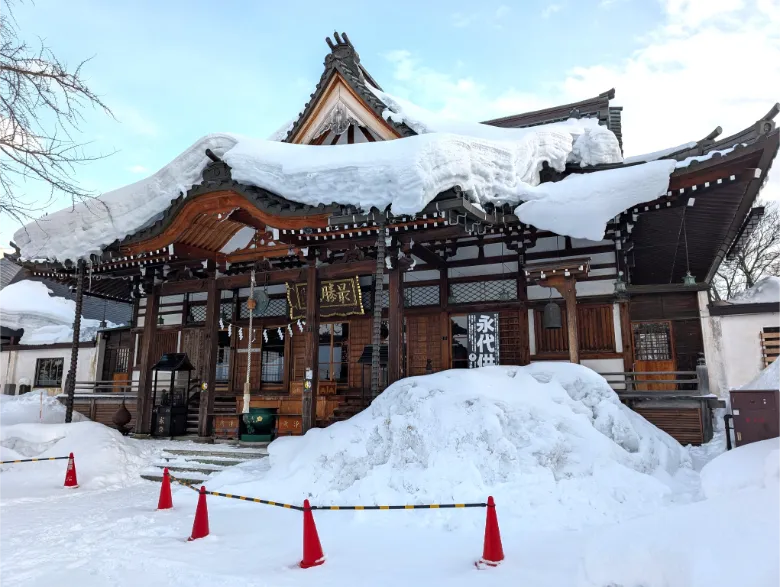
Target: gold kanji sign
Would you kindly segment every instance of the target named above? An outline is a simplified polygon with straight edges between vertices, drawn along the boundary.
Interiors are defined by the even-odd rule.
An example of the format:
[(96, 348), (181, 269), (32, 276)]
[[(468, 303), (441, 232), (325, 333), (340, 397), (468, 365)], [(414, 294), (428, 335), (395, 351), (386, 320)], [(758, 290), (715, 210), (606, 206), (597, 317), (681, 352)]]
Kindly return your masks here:
[[(331, 280), (320, 282), (320, 318), (340, 316), (359, 315), (364, 313), (360, 286), (358, 277)], [(291, 284), (287, 283), (287, 294), (291, 320), (305, 317), (306, 309), (307, 284), (303, 283)]]

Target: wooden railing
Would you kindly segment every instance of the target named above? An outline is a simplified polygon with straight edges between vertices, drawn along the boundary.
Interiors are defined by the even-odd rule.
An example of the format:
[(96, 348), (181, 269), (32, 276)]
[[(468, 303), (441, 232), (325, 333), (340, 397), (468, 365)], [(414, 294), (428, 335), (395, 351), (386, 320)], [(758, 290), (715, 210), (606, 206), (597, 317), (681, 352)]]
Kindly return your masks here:
[(76, 381), (75, 386), (75, 393), (80, 394), (85, 394), (89, 393), (96, 394), (125, 394), (130, 393), (135, 394), (138, 390), (138, 381), (130, 380), (97, 380), (93, 381)]
[(668, 392), (688, 392), (694, 394), (698, 393), (700, 381), (696, 371), (652, 371), (648, 372), (622, 372), (600, 373), (616, 392), (643, 392), (647, 391)]

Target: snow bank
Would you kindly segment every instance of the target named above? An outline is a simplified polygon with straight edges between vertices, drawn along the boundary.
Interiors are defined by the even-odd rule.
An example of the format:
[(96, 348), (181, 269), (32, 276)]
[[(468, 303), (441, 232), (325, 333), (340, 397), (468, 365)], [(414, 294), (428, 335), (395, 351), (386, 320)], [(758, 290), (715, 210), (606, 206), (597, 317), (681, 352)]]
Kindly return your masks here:
[(706, 497), (711, 498), (748, 488), (760, 488), (769, 487), (780, 482), (780, 439), (775, 438), (749, 444), (726, 452), (705, 465), (701, 472), (701, 478), (702, 488)]
[[(20, 343), (29, 345), (40, 344), (48, 344), (72, 341), (75, 312), (75, 302), (66, 298), (51, 296), (51, 291), (43, 282), (24, 280), (5, 287), (0, 293), (0, 320), (4, 326), (15, 330), (24, 329)], [(100, 325), (100, 321), (81, 318), (80, 341), (86, 342), (95, 340)], [(112, 327), (116, 325), (108, 323)]]
[(772, 488), (748, 490), (682, 506), (665, 508), (649, 516), (612, 526), (589, 537), (583, 557), (581, 576), (577, 587), (701, 587), (730, 586), (776, 587), (780, 581), (780, 571), (777, 554), (780, 542), (777, 520), (780, 515), (777, 483)]
[(727, 300), (730, 303), (737, 304), (760, 303), (776, 303), (780, 302), (780, 277), (773, 276), (769, 276), (759, 280), (755, 285), (741, 294)]
[[(209, 148), (231, 166), (234, 180), (266, 189), (293, 201), (312, 205), (337, 203), (356, 206), (364, 210), (389, 207), (394, 214), (416, 214), (441, 192), (459, 185), (475, 203), (495, 202), (516, 205), (528, 197), (540, 201), (550, 197), (549, 208), (579, 206), (580, 224), (595, 226), (588, 234), (595, 235), (614, 215), (629, 206), (656, 198), (665, 189), (669, 179), (660, 177), (663, 167), (636, 166), (629, 176), (603, 176), (604, 172), (593, 173), (565, 186), (579, 189), (577, 199), (562, 197), (555, 189), (535, 191), (543, 164), (562, 171), (569, 162), (585, 166), (623, 161), (616, 136), (593, 119), (575, 119), (523, 129), (508, 129), (481, 124), (448, 120), (399, 101), (378, 91), (389, 105), (386, 117), (407, 122), (421, 134), (399, 140), (328, 147), (290, 144), (220, 133), (204, 137), (153, 176), (31, 223), (13, 235), (24, 259), (74, 259), (87, 256), (157, 220), (175, 198), (200, 182), (202, 169), (209, 163), (204, 151)], [(649, 176), (619, 194), (618, 203), (602, 201), (616, 198), (623, 177), (640, 178)], [(556, 231), (565, 235), (572, 225), (564, 222)], [(569, 236), (581, 236), (577, 229)]]
[(760, 372), (755, 379), (742, 387), (741, 389), (748, 390), (776, 390), (780, 389), (780, 360), (776, 360)]
[[(8, 426), (23, 423), (36, 423), (55, 424), (64, 423), (66, 408), (59, 400), (46, 394), (45, 390), (34, 390), (28, 393), (17, 396), (0, 395), (0, 426)], [(74, 410), (73, 415), (73, 421), (88, 421), (86, 417)]]
[[(101, 424), (88, 421), (66, 424), (26, 424), (4, 425), (0, 428), (0, 446), (4, 454), (17, 454), (24, 458), (58, 456), (67, 456), (70, 452), (74, 452), (79, 484), (83, 489), (100, 489), (124, 485), (131, 482), (139, 482), (138, 474), (146, 462), (150, 447), (146, 447), (138, 441), (126, 438), (116, 431)], [(62, 486), (65, 472), (65, 461), (52, 461), (41, 463), (25, 463), (5, 466), (2, 475), (3, 498), (28, 496), (30, 492), (44, 494)]]
[[(368, 409), (349, 420), (323, 429), (310, 430), (303, 438), (281, 438), (269, 445), (270, 467), (265, 471), (255, 464), (219, 473), (209, 484), (210, 488), (282, 501), (300, 502), (305, 498), (322, 505), (440, 503), (483, 501), (491, 493), (502, 506), (502, 516), (513, 516), (528, 524), (542, 523), (547, 527), (572, 527), (630, 516), (663, 502), (671, 490), (663, 481), (691, 464), (687, 453), (676, 441), (621, 404), (603, 377), (584, 367), (565, 363), (540, 363), (525, 367), (498, 367), (470, 370), (454, 370), (398, 381), (379, 396)], [(464, 518), (452, 515), (450, 523), (456, 524)]]

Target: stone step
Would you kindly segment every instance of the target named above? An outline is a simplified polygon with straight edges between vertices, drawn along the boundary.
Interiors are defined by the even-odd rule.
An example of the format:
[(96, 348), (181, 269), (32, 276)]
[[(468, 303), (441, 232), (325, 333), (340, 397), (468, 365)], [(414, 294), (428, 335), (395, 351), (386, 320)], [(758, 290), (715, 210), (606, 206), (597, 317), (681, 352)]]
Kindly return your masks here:
[[(162, 482), (163, 476), (162, 471), (158, 474), (154, 473), (144, 473), (140, 475), (141, 478), (147, 480), (157, 482)], [(191, 476), (182, 477), (177, 475), (177, 480), (190, 484), (200, 484), (204, 482), (206, 478), (195, 478)]]
[(210, 450), (206, 449), (202, 450), (188, 449), (165, 449), (164, 452), (173, 455), (209, 457), (226, 457), (243, 460), (252, 459), (257, 459), (266, 457), (268, 453), (266, 449), (267, 443), (253, 443), (252, 450), (240, 451), (230, 451)]
[(237, 459), (225, 458), (223, 459), (215, 457), (184, 457), (180, 455), (169, 455), (171, 456), (162, 455), (161, 458), (167, 461), (184, 459), (187, 462), (189, 462), (210, 465), (217, 465), (225, 467), (236, 465), (246, 461), (248, 459)]
[(162, 469), (167, 467), (172, 472), (183, 472), (190, 473), (195, 472), (207, 475), (224, 470), (225, 467), (216, 467), (204, 466), (196, 464), (191, 465), (186, 463), (182, 464), (174, 465), (162, 463), (156, 463), (151, 466)]

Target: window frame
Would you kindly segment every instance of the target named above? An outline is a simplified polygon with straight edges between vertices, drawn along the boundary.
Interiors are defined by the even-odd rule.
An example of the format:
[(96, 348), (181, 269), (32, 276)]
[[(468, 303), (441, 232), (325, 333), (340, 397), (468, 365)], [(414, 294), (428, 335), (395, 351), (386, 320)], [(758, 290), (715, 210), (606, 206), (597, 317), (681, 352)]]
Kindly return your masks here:
[[(34, 383), (34, 387), (52, 388), (53, 387), (62, 387), (64, 368), (64, 357), (45, 357), (36, 359)], [(41, 383), (41, 368), (44, 363), (53, 363), (59, 362), (59, 379), (54, 385)], [(52, 381), (51, 379), (46, 381)]]

